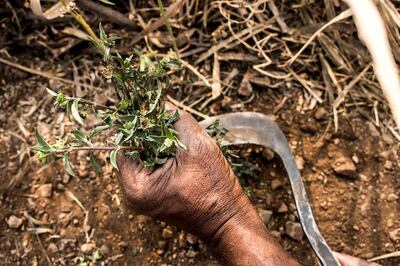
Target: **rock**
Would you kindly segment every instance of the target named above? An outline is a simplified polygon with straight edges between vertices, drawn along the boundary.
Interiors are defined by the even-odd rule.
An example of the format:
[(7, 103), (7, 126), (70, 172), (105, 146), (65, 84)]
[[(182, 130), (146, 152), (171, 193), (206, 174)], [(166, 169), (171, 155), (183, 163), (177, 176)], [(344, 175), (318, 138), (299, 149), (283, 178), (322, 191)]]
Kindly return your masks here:
[(282, 203), (278, 210), (278, 213), (284, 213), (288, 212), (288, 206), (284, 203)]
[(159, 240), (161, 241), (158, 241), (158, 246), (160, 249), (164, 249), (166, 247), (167, 243), (167, 242), (163, 240)]
[(395, 201), (399, 199), (399, 195), (398, 197), (395, 193), (392, 193), (388, 195), (387, 200), (388, 201), (390, 202)]
[(270, 234), (275, 238), (278, 240), (282, 239), (281, 238), (281, 234), (277, 231), (270, 231)]
[(187, 255), (185, 256), (189, 258), (193, 258), (198, 254), (196, 252), (192, 250), (188, 250), (185, 255)]
[(36, 190), (36, 194), (41, 197), (48, 198), (50, 198), (52, 195), (53, 189), (53, 185), (51, 184), (43, 184)]
[(300, 241), (302, 240), (304, 234), (302, 229), (300, 223), (296, 223), (291, 221), (289, 221), (285, 223), (285, 234), (289, 236), (291, 238), (295, 240)]
[(390, 228), (394, 226), (395, 225), (394, 220), (390, 218), (391, 219), (388, 219), (386, 224), (388, 228)]
[(69, 182), (71, 178), (72, 177), (68, 174), (64, 174), (63, 177), (62, 182), (65, 184), (69, 183)]
[(357, 174), (355, 165), (351, 159), (347, 157), (341, 157), (337, 159), (336, 160), (333, 164), (333, 169), (337, 175), (338, 174), (349, 178), (356, 178)]
[(107, 184), (106, 186), (106, 190), (110, 192), (114, 191), (113, 190), (113, 186), (111, 184)]
[(318, 120), (323, 120), (328, 114), (327, 110), (323, 107), (319, 107), (316, 111), (314, 115), (314, 117)]
[(81, 245), (80, 248), (81, 251), (86, 254), (91, 254), (92, 252), (95, 248), (96, 247), (95, 244), (91, 243), (85, 243)]
[(109, 246), (105, 244), (103, 244), (100, 248), (100, 252), (102, 255), (107, 256), (111, 254), (111, 250)]
[(367, 175), (362, 174), (359, 175), (361, 181), (366, 182), (370, 179), (366, 176)]
[(197, 237), (193, 235), (188, 233), (186, 236), (186, 240), (189, 244), (193, 245), (194, 244), (198, 241), (198, 238)]
[(58, 248), (56, 244), (52, 243), (50, 243), (47, 248), (47, 251), (51, 254), (57, 253), (58, 252)]
[(282, 186), (282, 184), (280, 180), (279, 179), (275, 179), (271, 181), (271, 186), (272, 190), (276, 190), (278, 188)]
[(296, 164), (300, 172), (301, 171), (304, 169), (305, 162), (303, 158), (304, 157), (298, 156), (296, 156), (295, 159)]
[(168, 238), (174, 237), (173, 236), (173, 232), (172, 230), (168, 228), (164, 228), (162, 231), (162, 237), (167, 239)]
[(258, 212), (259, 215), (264, 224), (267, 224), (272, 216), (273, 212), (269, 210), (259, 209)]
[(382, 140), (389, 145), (393, 145), (394, 141), (392, 137), (388, 134), (387, 133), (383, 133), (382, 136)]
[(15, 229), (19, 228), (23, 223), (23, 219), (15, 216), (13, 215), (9, 217), (6, 221), (9, 227)]
[(384, 165), (384, 168), (388, 170), (391, 170), (393, 167), (393, 162), (388, 160), (387, 160)]
[(353, 155), (352, 157), (352, 161), (356, 164), (357, 164), (361, 161), (359, 161), (359, 157), (357, 155)]
[(180, 248), (184, 248), (186, 245), (185, 235), (182, 231), (180, 234), (179, 232), (178, 239), (178, 245)]
[(275, 153), (270, 149), (266, 148), (264, 149), (262, 154), (264, 158), (268, 161), (270, 161), (274, 159)]
[(242, 96), (250, 96), (252, 94), (253, 90), (253, 88), (250, 82), (249, 77), (251, 74), (246, 73), (243, 77), (243, 78), (241, 82), (238, 90), (238, 94)]
[(393, 242), (397, 242), (400, 238), (400, 229), (395, 229), (397, 230), (394, 230), (390, 232), (389, 231), (389, 236), (390, 238)]

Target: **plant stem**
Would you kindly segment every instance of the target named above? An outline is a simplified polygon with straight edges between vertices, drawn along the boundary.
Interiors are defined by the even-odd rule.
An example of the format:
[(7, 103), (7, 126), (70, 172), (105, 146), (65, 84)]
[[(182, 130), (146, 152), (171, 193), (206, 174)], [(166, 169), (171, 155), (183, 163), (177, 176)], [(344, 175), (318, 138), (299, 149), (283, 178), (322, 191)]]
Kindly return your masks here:
[[(104, 53), (105, 49), (102, 40), (99, 39), (93, 30), (90, 26), (85, 20), (79, 13), (77, 10), (70, 10), (70, 12), (69, 12), (72, 16), (85, 30), (92, 40), (92, 41), (96, 43), (102, 54)], [(65, 7), (66, 5), (65, 0), (60, 0), (64, 5)]]
[(68, 153), (76, 151), (102, 151), (121, 150), (134, 150), (134, 148), (127, 146), (121, 146), (117, 147), (113, 146), (97, 147), (93, 146), (83, 146), (81, 147), (72, 147), (64, 149), (54, 150), (48, 153), (49, 154), (59, 154)]
[(172, 28), (167, 17), (165, 13), (165, 10), (163, 5), (162, 0), (157, 0), (158, 6), (159, 6), (160, 14), (163, 20), (165, 25), (167, 28), (170, 40), (172, 42), (173, 48), (175, 52), (177, 55), (178, 59), (180, 58), (179, 54), (179, 50), (177, 46), (176, 41), (173, 34)]
[(67, 96), (66, 99), (71, 100), (79, 100), (79, 102), (91, 105), (95, 107), (106, 109), (112, 110), (113, 111), (117, 111), (118, 109), (114, 107), (108, 106), (101, 104), (88, 100), (80, 98), (72, 97)]

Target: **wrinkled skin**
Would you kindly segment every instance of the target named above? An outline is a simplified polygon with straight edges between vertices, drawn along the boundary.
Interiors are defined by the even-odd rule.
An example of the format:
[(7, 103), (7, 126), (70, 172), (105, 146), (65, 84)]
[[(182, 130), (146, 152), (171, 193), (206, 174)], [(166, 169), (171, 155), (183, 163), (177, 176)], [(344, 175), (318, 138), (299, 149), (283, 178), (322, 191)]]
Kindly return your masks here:
[[(118, 154), (117, 163), (120, 171), (119, 179), (128, 207), (137, 213), (144, 214), (177, 226), (200, 237), (223, 264), (230, 265), (298, 265), (279, 245), (270, 235), (243, 191), (238, 181), (219, 148), (211, 138), (199, 125), (192, 116), (185, 112), (181, 112), (179, 120), (175, 124), (179, 139), (187, 147), (177, 151), (176, 155), (159, 168), (149, 169), (126, 157), (122, 153)], [(357, 260), (355, 265), (352, 258), (341, 256), (341, 263), (346, 266), (364, 266), (366, 262)], [(172, 111), (177, 108), (168, 103), (166, 108)]]
[[(120, 181), (129, 207), (137, 213), (145, 214), (181, 227), (196, 234), (201, 235), (206, 239), (212, 237), (224, 221), (229, 219), (243, 209), (247, 201), (239, 184), (219, 148), (207, 134), (188, 113), (182, 112), (179, 120), (175, 125), (180, 141), (186, 146), (186, 150), (182, 149), (177, 151), (176, 157), (171, 158), (163, 165), (156, 169), (148, 169), (119, 153), (117, 163), (120, 170)], [(198, 225), (207, 224), (206, 228)]]

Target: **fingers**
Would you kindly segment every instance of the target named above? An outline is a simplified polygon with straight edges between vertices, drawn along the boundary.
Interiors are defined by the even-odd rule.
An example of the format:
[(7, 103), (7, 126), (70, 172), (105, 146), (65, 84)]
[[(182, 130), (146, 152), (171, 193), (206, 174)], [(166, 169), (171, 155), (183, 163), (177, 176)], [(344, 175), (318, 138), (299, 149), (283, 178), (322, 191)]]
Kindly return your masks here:
[(338, 259), (342, 266), (376, 266), (379, 264), (374, 263), (370, 263), (364, 260), (348, 255), (335, 252), (334, 253), (335, 257)]
[(117, 175), (120, 182), (123, 187), (126, 188), (130, 185), (135, 182), (135, 178), (138, 174), (143, 168), (138, 161), (135, 161), (131, 159), (124, 155), (123, 151), (119, 151), (117, 154), (117, 165), (119, 170), (119, 174)]

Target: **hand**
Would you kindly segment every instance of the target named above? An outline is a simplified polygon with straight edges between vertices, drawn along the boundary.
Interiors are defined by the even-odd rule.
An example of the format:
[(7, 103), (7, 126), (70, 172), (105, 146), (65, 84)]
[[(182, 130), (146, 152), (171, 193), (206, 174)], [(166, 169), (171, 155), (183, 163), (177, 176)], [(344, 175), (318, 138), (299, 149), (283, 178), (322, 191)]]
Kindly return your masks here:
[[(178, 150), (175, 157), (171, 158), (161, 167), (154, 169), (149, 169), (126, 157), (122, 153), (118, 155), (117, 162), (120, 173), (120, 182), (129, 208), (138, 213), (145, 214), (178, 226), (199, 236), (206, 240), (210, 239), (225, 222), (241, 212), (245, 212), (248, 207), (248, 201), (222, 153), (217, 145), (189, 114), (185, 112), (181, 112), (179, 120), (175, 124), (179, 139), (188, 148)], [(166, 108), (175, 109), (172, 105), (168, 104)]]
[(379, 264), (371, 262), (371, 263), (361, 259), (344, 254), (334, 252), (334, 254), (339, 261), (342, 266), (378, 266)]
[[(177, 151), (176, 156), (167, 160), (166, 164), (154, 169), (149, 169), (126, 157), (122, 154), (118, 154), (117, 163), (120, 171), (119, 180), (129, 208), (138, 213), (144, 214), (177, 226), (200, 237), (207, 244), (211, 247), (213, 252), (224, 264), (233, 265), (298, 265), (279, 245), (268, 232), (240, 185), (219, 148), (211, 138), (187, 112), (181, 112), (179, 120), (174, 125), (180, 140), (186, 147)], [(169, 105), (166, 107), (172, 111), (175, 107)]]

